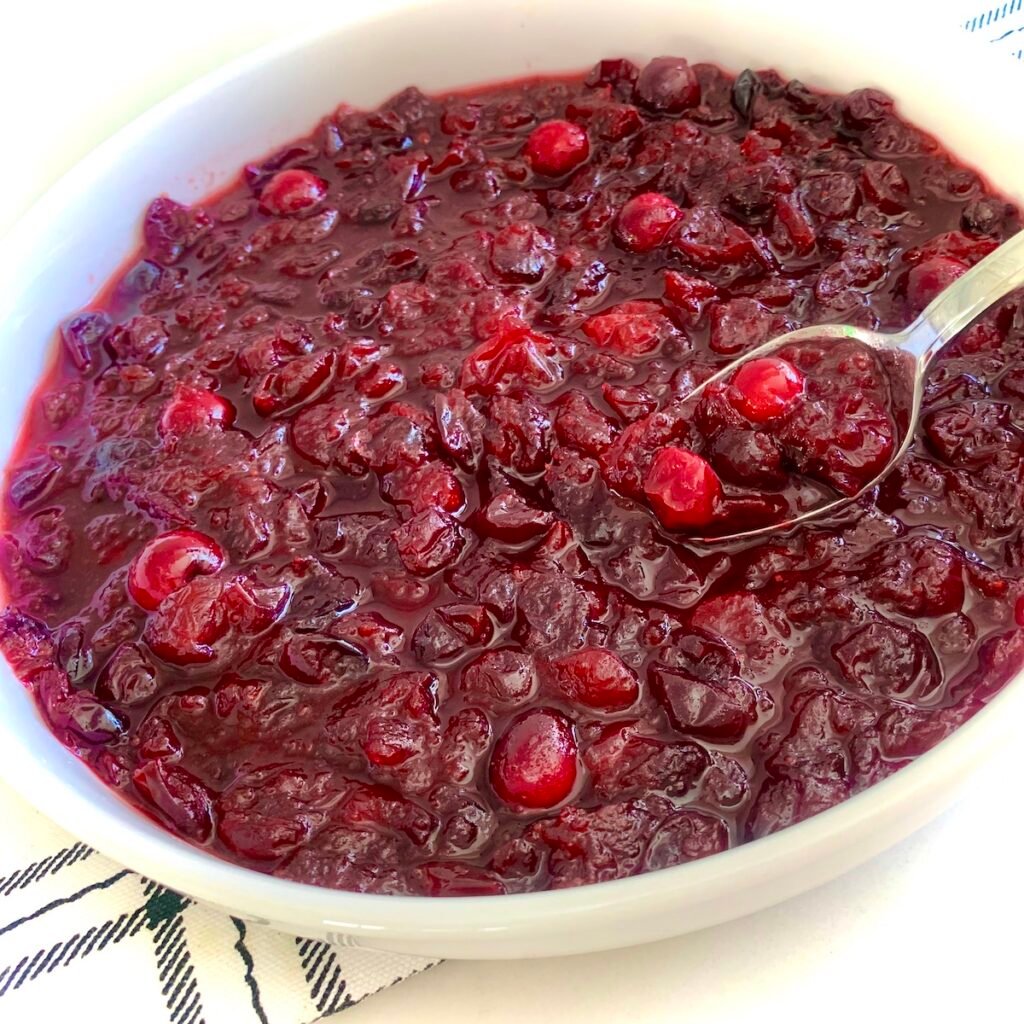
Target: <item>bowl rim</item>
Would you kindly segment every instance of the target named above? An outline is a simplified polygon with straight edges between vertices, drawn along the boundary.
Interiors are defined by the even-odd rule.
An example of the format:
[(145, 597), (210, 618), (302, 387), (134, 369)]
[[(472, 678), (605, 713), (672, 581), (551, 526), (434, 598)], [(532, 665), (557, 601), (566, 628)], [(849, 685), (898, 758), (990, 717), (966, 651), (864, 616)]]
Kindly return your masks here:
[[(868, 821), (903, 809), (934, 788), (937, 776), (953, 787), (961, 771), (1010, 729), (1010, 704), (1024, 709), (1024, 668), (980, 710), (935, 747), (890, 776), (837, 805), (781, 831), (697, 861), (619, 879), (570, 888), (493, 896), (433, 897), (363, 893), (332, 889), (273, 876), (229, 861), (175, 837), (115, 794), (135, 815), (124, 819), (81, 796), (70, 775), (54, 769), (53, 762), (71, 760), (79, 770), (90, 771), (43, 726), (54, 747), (42, 758), (17, 736), (11, 746), (0, 744), (0, 777), (30, 804), (104, 854), (156, 880), (175, 874), (173, 886), (215, 905), (233, 901), (273, 911), (275, 921), (304, 924), (315, 918), (328, 927), (369, 939), (452, 936), (535, 931), (547, 924), (563, 928), (567, 918), (579, 920), (607, 910), (661, 906), (698, 894), (703, 901), (775, 876), (781, 866), (813, 862), (819, 852)], [(206, 94), (247, 73), (295, 54), (329, 35), (430, 4), (430, 0), (385, 0), (378, 4), (353, 10), (312, 28), (279, 39), (223, 63), (160, 100), (105, 139), (44, 192), (0, 238), (0, 276), (26, 240), (58, 210), (78, 200), (102, 178), (110, 160)], [(0, 735), (11, 736), (1, 722)], [(0, 686), (10, 685), (0, 672)]]

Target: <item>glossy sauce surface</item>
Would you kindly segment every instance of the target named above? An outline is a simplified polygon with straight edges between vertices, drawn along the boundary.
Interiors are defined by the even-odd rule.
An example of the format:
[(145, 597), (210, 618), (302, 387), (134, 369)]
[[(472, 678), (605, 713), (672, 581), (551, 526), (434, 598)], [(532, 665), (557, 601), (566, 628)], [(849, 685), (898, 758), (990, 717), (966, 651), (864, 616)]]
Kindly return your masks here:
[(949, 734), (1000, 689), (1024, 657), (1015, 611), (1024, 571), (1024, 303), (1012, 297), (959, 337), (935, 364), (913, 452), (877, 491), (833, 521), (745, 546), (688, 543), (690, 525), (729, 506), (742, 520), (868, 479), (892, 429), (879, 369), (840, 345), (784, 353), (800, 379), (775, 366), (689, 410), (687, 392), (738, 354), (789, 328), (830, 321), (900, 329), (947, 283), (1020, 227), (1018, 213), (871, 90), (827, 97), (769, 71), (732, 77), (713, 67), (664, 57), (643, 68), (606, 60), (581, 79), (521, 82), (432, 100), (411, 88), (369, 114), (343, 108), (201, 209), (158, 198), (145, 215), (143, 252), (96, 308), (65, 323), (59, 363), (41, 386), (8, 474), (2, 556), (9, 606), (2, 619), (3, 649), (60, 738), (127, 798), (181, 836), (247, 866), (315, 884), (380, 893), (459, 894), (516, 892), (600, 881), (692, 860), (786, 827), (884, 778)]

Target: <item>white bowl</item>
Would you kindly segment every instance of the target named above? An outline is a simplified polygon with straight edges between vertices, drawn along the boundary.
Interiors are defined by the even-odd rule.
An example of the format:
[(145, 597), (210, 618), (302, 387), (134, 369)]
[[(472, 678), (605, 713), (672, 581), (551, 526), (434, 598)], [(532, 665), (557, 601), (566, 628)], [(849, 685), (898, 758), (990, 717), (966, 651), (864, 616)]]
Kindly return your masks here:
[[(1019, 70), (966, 55), (950, 63), (955, 41), (892, 17), (883, 28), (813, 7), (711, 2), (640, 0), (545, 4), (528, 0), (436, 0), (354, 13), (315, 38), (272, 47), (209, 76), (162, 104), (97, 149), (43, 199), (0, 245), (0, 458), (6, 460), (29, 395), (45, 363), (56, 322), (85, 304), (137, 244), (139, 218), (149, 199), (163, 192), (188, 202), (231, 180), (245, 162), (307, 131), (340, 101), (372, 106), (409, 83), (436, 90), (532, 73), (586, 68), (601, 57), (624, 56), (639, 60), (666, 53), (717, 62), (730, 69), (773, 66), (812, 85), (840, 91), (874, 84), (897, 96), (902, 112), (980, 169), (1005, 195), (1024, 200), (1024, 138), (1018, 129)], [(218, 860), (172, 837), (120, 800), (52, 737), (25, 691), (4, 664), (0, 669), (0, 774), (38, 808), (105, 854), (185, 894), (282, 930), (355, 945), (433, 956), (473, 958), (527, 957), (593, 951), (678, 935), (760, 909), (829, 880), (907, 835), (945, 807), (971, 768), (1021, 727), (1024, 687), (1019, 677), (965, 727), (909, 767), (844, 804), (780, 833), (703, 861), (613, 882), (561, 891), (487, 898), (423, 898), (350, 894), (276, 879)]]

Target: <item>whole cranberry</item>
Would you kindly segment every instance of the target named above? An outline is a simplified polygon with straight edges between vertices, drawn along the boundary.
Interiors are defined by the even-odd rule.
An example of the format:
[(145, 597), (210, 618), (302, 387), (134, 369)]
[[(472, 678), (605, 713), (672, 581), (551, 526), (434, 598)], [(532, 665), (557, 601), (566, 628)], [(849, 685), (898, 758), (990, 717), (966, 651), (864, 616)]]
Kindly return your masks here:
[(196, 576), (216, 574), (224, 564), (225, 552), (215, 540), (197, 531), (184, 529), (166, 532), (151, 540), (130, 564), (127, 585), (130, 596), (143, 608), (149, 611), (156, 610), (165, 598), (179, 589)]
[(753, 423), (766, 423), (783, 415), (791, 409), (804, 390), (804, 377), (793, 364), (782, 358), (771, 356), (752, 360), (742, 365), (733, 377), (732, 403)]
[(700, 528), (713, 522), (721, 496), (721, 484), (713, 469), (703, 458), (691, 451), (670, 445), (658, 451), (644, 480), (644, 490), (656, 515), (663, 525), (671, 529)]
[(523, 151), (527, 161), (535, 172), (552, 177), (563, 176), (588, 159), (590, 151), (589, 139), (585, 130), (569, 121), (561, 120), (550, 120), (539, 125), (530, 133)]
[(197, 433), (210, 429), (231, 427), (237, 411), (229, 400), (209, 390), (184, 384), (177, 384), (170, 398), (163, 408), (158, 426), (161, 437), (169, 437)]
[(649, 62), (640, 73), (635, 86), (635, 96), (638, 103), (654, 112), (676, 114), (697, 106), (701, 100), (701, 90), (697, 75), (685, 59), (672, 57), (658, 57)]
[(576, 784), (578, 751), (571, 724), (565, 716), (552, 708), (536, 708), (525, 712), (514, 718), (495, 746), (490, 765), (491, 784), (499, 797), (511, 806), (535, 810), (554, 807), (568, 797)]
[(682, 211), (676, 203), (666, 195), (656, 192), (647, 192), (630, 199), (623, 207), (619, 214), (615, 229), (616, 240), (621, 247), (631, 252), (642, 253), (654, 250), (664, 242), (669, 232), (682, 215)]
[(274, 174), (262, 187), (259, 199), (260, 208), (266, 213), (283, 216), (297, 213), (315, 206), (323, 200), (327, 194), (328, 182), (309, 171), (300, 169), (287, 169)]

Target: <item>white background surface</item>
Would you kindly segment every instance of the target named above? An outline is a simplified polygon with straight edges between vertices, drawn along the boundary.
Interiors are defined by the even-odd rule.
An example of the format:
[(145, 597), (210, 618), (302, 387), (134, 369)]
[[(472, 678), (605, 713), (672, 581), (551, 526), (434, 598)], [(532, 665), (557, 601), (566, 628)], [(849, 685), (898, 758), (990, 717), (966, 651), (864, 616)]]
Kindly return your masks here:
[[(447, 963), (368, 1000), (345, 1014), (351, 1024), (545, 1021), (580, 1024), (716, 1021), (738, 1024), (784, 1019), (794, 1023), (859, 1021), (1022, 1021), (1024, 1013), (1018, 998), (1024, 894), (1020, 852), (1024, 845), (1020, 768), (1016, 752), (1009, 751), (994, 760), (955, 809), (923, 832), (844, 879), (767, 912), (693, 936), (627, 951), (555, 960), (508, 963)], [(166, 5), (95, 0), (89, 4), (28, 2), (4, 10), (0, 35), (0, 232), (45, 187), (107, 133), (196, 75), (275, 36), (312, 25), (345, 0), (250, 0), (246, 4), (185, 0)], [(926, 6), (929, 20), (957, 23), (978, 11), (961, 0), (935, 0)], [(853, 4), (835, 4), (836, 17), (884, 18), (884, 5), (874, 0)], [(129, 1007), (111, 1012), (111, 1024), (134, 1019)]]

